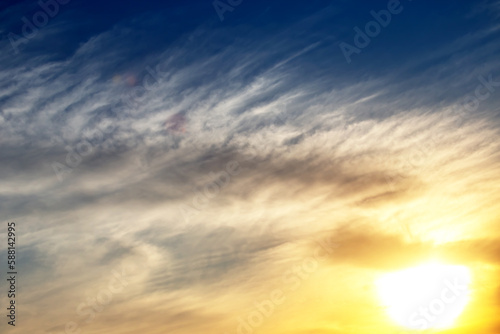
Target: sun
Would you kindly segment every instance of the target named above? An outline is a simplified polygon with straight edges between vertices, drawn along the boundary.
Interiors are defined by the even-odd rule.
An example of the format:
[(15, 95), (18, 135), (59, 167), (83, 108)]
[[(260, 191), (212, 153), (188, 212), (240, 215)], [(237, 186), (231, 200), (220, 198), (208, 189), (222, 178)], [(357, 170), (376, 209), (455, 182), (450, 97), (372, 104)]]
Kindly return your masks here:
[(469, 269), (464, 266), (435, 263), (429, 263), (423, 265), (385, 274), (377, 280), (376, 285), (381, 300), (388, 314), (396, 323), (407, 328), (416, 330), (437, 329), (443, 329), (452, 327), (455, 321), (462, 312), (469, 301), (471, 276)]

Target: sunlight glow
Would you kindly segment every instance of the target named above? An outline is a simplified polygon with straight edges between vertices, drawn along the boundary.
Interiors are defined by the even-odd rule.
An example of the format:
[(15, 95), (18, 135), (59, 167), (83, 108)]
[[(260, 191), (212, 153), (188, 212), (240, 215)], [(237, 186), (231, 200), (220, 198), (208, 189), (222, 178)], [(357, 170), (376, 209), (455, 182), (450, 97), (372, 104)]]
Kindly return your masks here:
[(400, 325), (408, 328), (417, 330), (449, 328), (453, 326), (456, 319), (463, 311), (469, 300), (469, 287), (471, 280), (470, 270), (464, 266), (430, 263), (424, 265), (386, 274), (381, 277), (376, 283), (382, 303), (390, 317)]

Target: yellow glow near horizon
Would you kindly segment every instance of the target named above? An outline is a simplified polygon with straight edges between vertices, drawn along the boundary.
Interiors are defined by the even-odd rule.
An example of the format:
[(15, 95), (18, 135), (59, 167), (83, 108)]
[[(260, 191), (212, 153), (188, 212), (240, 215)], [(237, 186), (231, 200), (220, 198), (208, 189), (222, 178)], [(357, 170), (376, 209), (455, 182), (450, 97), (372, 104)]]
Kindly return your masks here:
[(395, 322), (404, 327), (415, 330), (436, 329), (443, 329), (452, 327), (455, 321), (462, 312), (469, 301), (471, 276), (469, 269), (464, 266), (431, 263), (383, 275), (376, 283), (381, 300), (388, 314)]

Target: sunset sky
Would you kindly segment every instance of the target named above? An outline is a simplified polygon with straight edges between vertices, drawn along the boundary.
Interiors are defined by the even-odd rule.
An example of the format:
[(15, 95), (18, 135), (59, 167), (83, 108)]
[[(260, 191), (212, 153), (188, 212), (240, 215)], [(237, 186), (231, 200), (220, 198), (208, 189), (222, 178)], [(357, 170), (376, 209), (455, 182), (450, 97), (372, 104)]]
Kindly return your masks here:
[[(500, 0), (457, 1), (292, 1), (228, 0), (180, 1), (6, 0), (0, 4), (0, 210), (1, 333), (29, 334), (194, 334), (400, 334), (437, 332), (447, 334), (500, 334)], [(7, 325), (7, 222), (16, 222), (17, 262), (17, 326)]]

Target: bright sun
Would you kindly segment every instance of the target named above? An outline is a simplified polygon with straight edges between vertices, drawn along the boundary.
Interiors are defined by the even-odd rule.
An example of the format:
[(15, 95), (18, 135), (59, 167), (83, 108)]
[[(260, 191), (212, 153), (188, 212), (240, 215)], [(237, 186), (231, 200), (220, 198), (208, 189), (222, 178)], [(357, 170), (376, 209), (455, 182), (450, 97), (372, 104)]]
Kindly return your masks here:
[(380, 297), (390, 317), (400, 325), (414, 330), (437, 329), (443, 329), (453, 326), (455, 319), (461, 314), (469, 300), (469, 286), (471, 279), (470, 271), (466, 266), (448, 265), (436, 263), (431, 263), (399, 271), (388, 273), (382, 276), (376, 283)]

